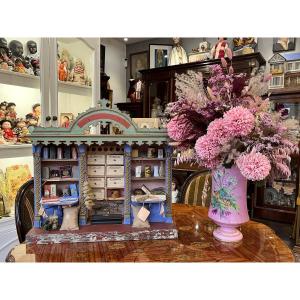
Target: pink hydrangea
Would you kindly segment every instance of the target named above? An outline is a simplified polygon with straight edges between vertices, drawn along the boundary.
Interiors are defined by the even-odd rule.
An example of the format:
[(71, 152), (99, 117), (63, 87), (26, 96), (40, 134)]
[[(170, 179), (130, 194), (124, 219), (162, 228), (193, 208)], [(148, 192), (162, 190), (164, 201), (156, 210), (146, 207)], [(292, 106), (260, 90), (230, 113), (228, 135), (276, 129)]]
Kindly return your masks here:
[(185, 115), (177, 115), (168, 122), (167, 126), (168, 134), (170, 138), (176, 141), (183, 141), (190, 140), (196, 137), (196, 133), (193, 125)]
[(199, 138), (196, 142), (195, 147), (196, 153), (202, 165), (208, 168), (214, 168), (221, 163), (219, 159), (218, 156), (220, 152), (220, 147), (216, 139), (210, 139), (212, 138), (208, 135), (204, 135)]
[(249, 180), (254, 181), (259, 181), (265, 179), (269, 174), (271, 170), (271, 165), (269, 159), (264, 155), (258, 152), (250, 152), (252, 153), (244, 154), (240, 155), (236, 161), (236, 164), (240, 171), (243, 176)]
[(224, 119), (220, 118), (221, 119), (216, 119), (210, 123), (207, 129), (207, 135), (210, 135), (211, 137), (212, 138), (217, 139), (220, 144), (227, 141), (230, 137), (229, 133), (224, 126)]
[(231, 109), (223, 115), (224, 121), (224, 130), (228, 131), (228, 135), (229, 135), (233, 137), (243, 136), (247, 136), (253, 129), (255, 125), (255, 118), (253, 114), (246, 108), (239, 106), (238, 106)]

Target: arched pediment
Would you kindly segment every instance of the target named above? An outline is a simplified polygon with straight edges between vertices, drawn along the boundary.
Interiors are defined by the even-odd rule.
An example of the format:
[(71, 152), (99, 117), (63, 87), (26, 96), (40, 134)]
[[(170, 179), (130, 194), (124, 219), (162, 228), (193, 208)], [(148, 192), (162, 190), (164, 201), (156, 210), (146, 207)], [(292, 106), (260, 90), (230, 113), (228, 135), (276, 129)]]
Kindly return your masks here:
[[(156, 144), (168, 143), (169, 140), (166, 129), (152, 128), (139, 128), (129, 116), (116, 109), (107, 108), (106, 100), (102, 100), (102, 105), (98, 108), (91, 108), (84, 112), (78, 115), (74, 122), (69, 128), (55, 127), (35, 127), (30, 136), (33, 144), (36, 145), (40, 143), (47, 144), (53, 143), (57, 145), (62, 143), (69, 144), (101, 144), (107, 142), (115, 142), (119, 144), (149, 144), (158, 143)], [(122, 134), (110, 134), (90, 133), (91, 126), (97, 127), (98, 124), (102, 125), (111, 124), (121, 130)]]

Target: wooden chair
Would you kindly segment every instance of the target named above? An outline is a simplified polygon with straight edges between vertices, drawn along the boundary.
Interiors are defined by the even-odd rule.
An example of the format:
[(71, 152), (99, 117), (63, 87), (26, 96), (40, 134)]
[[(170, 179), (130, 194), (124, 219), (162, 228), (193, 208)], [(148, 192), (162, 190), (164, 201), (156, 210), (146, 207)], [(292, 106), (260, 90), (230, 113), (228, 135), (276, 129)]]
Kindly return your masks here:
[(182, 188), (181, 197), (181, 203), (197, 206), (204, 206), (208, 207), (210, 205), (211, 193), (211, 172), (206, 170), (196, 172), (189, 176), (185, 182)]
[(16, 197), (15, 204), (15, 220), (18, 238), (21, 243), (25, 241), (25, 237), (29, 230), (33, 227), (34, 215), (34, 189), (33, 191), (34, 186), (33, 179), (30, 180), (23, 184), (19, 189)]

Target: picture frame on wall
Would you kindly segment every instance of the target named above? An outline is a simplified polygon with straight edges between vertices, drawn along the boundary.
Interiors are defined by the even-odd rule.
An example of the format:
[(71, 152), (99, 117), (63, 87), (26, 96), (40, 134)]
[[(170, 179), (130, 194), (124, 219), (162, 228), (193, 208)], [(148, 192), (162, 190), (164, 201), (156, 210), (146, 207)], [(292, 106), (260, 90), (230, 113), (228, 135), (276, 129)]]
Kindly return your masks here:
[(295, 50), (295, 38), (273, 38), (273, 52), (278, 52), (291, 51)]
[(73, 122), (74, 118), (74, 117), (73, 113), (61, 113), (60, 116), (60, 127), (69, 128)]
[(155, 68), (164, 67), (168, 66), (168, 62), (171, 51), (173, 47), (172, 45), (152, 44), (150, 44), (149, 47), (149, 56), (150, 68)]
[(144, 69), (148, 69), (149, 64), (148, 63), (148, 51), (141, 51), (143, 52), (139, 52), (130, 54), (130, 75), (131, 79), (137, 79), (141, 78), (141, 74), (139, 71)]

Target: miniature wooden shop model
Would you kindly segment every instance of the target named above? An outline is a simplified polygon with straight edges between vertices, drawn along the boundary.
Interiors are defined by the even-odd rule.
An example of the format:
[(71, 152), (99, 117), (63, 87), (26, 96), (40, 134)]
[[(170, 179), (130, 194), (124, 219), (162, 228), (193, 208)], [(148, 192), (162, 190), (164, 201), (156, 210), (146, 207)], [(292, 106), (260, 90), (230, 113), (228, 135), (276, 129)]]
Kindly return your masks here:
[(277, 53), (269, 60), (270, 66), (270, 71), (272, 75), (272, 79), (270, 82), (270, 88), (274, 89), (279, 88), (284, 88), (295, 87), (300, 86), (300, 53)]
[[(106, 100), (101, 100), (101, 108), (92, 108), (79, 115), (70, 128), (36, 127), (31, 134), (34, 162), (35, 213), (34, 228), (27, 236), (27, 242), (80, 241), (122, 240), (127, 239), (168, 239), (177, 238), (177, 231), (172, 223), (171, 199), (172, 161), (172, 149), (168, 144), (168, 137), (165, 129), (151, 128), (139, 128), (128, 115), (122, 113), (118, 110), (108, 108)], [(77, 209), (79, 217), (79, 230), (70, 231), (76, 227), (66, 231), (45, 231), (45, 224), (53, 214), (58, 220), (58, 224), (65, 223), (66, 209)]]

